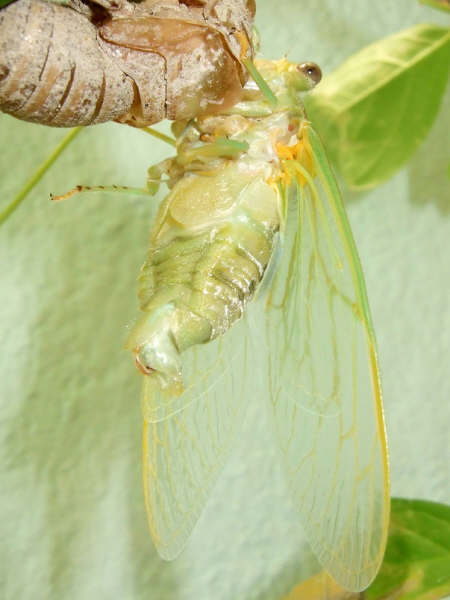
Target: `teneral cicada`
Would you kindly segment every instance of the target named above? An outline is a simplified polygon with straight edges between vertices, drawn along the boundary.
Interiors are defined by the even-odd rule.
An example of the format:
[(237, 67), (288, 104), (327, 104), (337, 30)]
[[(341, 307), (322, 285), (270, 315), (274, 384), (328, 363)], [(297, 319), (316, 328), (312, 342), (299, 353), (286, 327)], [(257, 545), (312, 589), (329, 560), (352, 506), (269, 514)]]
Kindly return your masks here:
[[(285, 59), (248, 64), (254, 79), (247, 84), (243, 99), (227, 112), (173, 125), (177, 144), (176, 156), (150, 169), (149, 191), (153, 191), (163, 179), (172, 190), (161, 205), (151, 233), (150, 252), (141, 272), (139, 297), (143, 313), (128, 341), (140, 370), (145, 374), (143, 399), (145, 496), (151, 533), (161, 556), (169, 560), (177, 556), (187, 541), (231, 447), (248, 402), (254, 395), (273, 412), (275, 427), (292, 495), (311, 545), (320, 562), (336, 580), (350, 590), (363, 590), (375, 576), (384, 552), (389, 512), (388, 465), (375, 339), (361, 266), (340, 194), (321, 143), (307, 119), (300, 96), (320, 79), (318, 67), (311, 63), (295, 65)], [(256, 356), (263, 347), (263, 363), (258, 369)]]
[(43, 0), (18, 0), (0, 10), (0, 110), (24, 120), (60, 127), (94, 124), (114, 120), (137, 126), (144, 126), (165, 119), (182, 119), (217, 111), (230, 106), (238, 100), (247, 74), (241, 60), (252, 56), (251, 27), (255, 9), (254, 0), (145, 0), (138, 2), (123, 0), (95, 0), (91, 2), (72, 0), (62, 3), (54, 3)]

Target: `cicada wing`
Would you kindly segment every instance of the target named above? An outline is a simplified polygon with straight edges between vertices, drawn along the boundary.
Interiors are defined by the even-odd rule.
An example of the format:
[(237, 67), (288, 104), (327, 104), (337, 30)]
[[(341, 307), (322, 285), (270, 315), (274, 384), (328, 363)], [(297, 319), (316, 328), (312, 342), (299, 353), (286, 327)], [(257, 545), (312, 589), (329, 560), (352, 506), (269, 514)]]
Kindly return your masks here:
[(222, 467), (231, 449), (250, 395), (256, 392), (252, 386), (253, 378), (249, 363), (250, 357), (246, 318), (234, 324), (226, 334), (213, 342), (192, 348), (183, 355), (183, 366), (188, 374), (189, 385), (181, 397), (180, 404), (183, 408), (162, 418), (150, 420), (146, 406), (148, 390), (144, 390), (143, 468), (145, 498), (150, 530), (159, 554), (166, 560), (174, 559), (184, 547), (200, 515)]
[(336, 581), (350, 590), (358, 591), (367, 587), (377, 572), (384, 553), (389, 515), (389, 491), (387, 453), (375, 341), (360, 262), (339, 192), (317, 134), (308, 126), (305, 130), (305, 143), (311, 156), (316, 174), (315, 180), (299, 163), (293, 165), (300, 175), (297, 201), (291, 202), (287, 222), (285, 251), (268, 300), (268, 332), (270, 343), (270, 384), (275, 423), (293, 497), (312, 548), (321, 563)]

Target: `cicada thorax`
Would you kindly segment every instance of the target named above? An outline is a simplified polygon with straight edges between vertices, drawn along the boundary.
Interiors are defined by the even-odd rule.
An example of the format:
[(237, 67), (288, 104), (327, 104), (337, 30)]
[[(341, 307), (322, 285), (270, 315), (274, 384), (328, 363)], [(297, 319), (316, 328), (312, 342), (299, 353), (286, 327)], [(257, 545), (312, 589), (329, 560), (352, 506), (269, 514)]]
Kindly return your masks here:
[(252, 55), (250, 32), (255, 6), (247, 0), (207, 0), (203, 1), (147, 0), (138, 3), (125, 0), (84, 3), (72, 0), (63, 6), (39, 0), (18, 0), (0, 11), (0, 37), (2, 41), (0, 61), (0, 110), (26, 120), (57, 126), (86, 125), (115, 120), (141, 127), (165, 119), (193, 118), (199, 114), (222, 110), (236, 102), (246, 78), (241, 59)]

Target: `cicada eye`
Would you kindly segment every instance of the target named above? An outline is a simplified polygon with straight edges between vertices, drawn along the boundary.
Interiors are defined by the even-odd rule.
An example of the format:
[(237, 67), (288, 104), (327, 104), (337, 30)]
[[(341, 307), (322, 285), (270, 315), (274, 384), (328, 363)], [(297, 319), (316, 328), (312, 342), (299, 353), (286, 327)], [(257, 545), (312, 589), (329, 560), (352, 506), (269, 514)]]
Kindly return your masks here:
[(299, 71), (303, 73), (310, 80), (313, 85), (317, 85), (321, 81), (322, 73), (320, 67), (316, 63), (310, 62), (306, 62), (308, 63), (303, 63), (298, 66)]

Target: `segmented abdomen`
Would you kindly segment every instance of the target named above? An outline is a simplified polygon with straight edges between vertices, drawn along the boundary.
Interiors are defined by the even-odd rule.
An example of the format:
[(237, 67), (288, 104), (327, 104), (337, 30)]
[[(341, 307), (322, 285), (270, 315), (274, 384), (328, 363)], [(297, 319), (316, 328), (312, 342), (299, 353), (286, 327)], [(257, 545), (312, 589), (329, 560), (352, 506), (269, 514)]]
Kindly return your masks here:
[[(275, 234), (279, 227), (277, 190), (266, 183), (263, 179), (242, 175), (233, 164), (214, 177), (185, 178), (178, 183), (162, 206), (152, 233), (152, 244), (141, 274), (139, 295), (142, 310), (148, 313), (168, 304), (174, 304), (177, 314), (172, 329), (178, 348), (182, 350), (194, 344), (208, 341), (225, 332), (240, 317), (261, 281), (272, 253)], [(203, 189), (202, 199), (196, 196), (197, 188)], [(203, 201), (210, 198), (209, 210)]]

